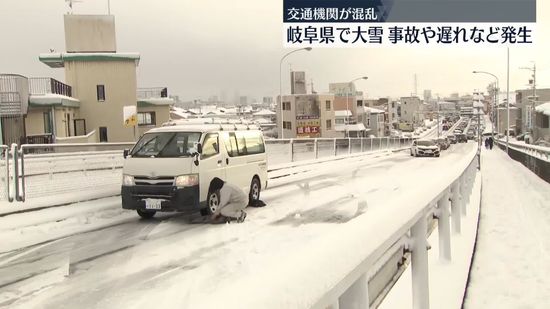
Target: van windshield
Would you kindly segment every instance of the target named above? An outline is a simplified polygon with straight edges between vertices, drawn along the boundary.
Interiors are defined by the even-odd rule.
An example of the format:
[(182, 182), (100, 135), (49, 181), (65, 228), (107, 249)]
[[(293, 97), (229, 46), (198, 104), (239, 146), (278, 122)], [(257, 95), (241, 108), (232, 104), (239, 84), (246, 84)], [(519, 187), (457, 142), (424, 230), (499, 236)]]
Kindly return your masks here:
[(161, 132), (157, 133), (148, 133), (142, 136), (132, 150), (130, 154), (133, 157), (188, 157), (193, 155), (193, 153), (197, 152), (197, 145), (200, 141), (201, 133), (195, 132)]

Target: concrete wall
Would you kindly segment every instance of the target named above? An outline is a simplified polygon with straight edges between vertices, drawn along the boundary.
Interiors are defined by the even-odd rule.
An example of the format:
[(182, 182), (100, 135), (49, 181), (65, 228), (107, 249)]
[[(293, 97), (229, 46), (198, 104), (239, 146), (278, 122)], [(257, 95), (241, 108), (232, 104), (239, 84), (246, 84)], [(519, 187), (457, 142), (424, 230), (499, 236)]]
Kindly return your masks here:
[[(306, 95), (289, 95), (283, 96), (283, 102), (290, 102), (291, 106), (291, 111), (285, 110), (283, 114), (283, 120), (291, 122), (292, 126), (292, 130), (284, 129), (284, 138), (297, 138), (296, 128), (297, 124), (296, 117), (296, 98), (305, 96), (313, 98), (319, 106), (320, 114), (319, 120), (320, 124), (321, 137), (334, 137), (338, 135), (334, 129), (335, 128), (334, 109), (334, 95), (330, 94), (323, 95), (321, 94), (310, 94)], [(278, 102), (277, 113), (277, 129), (278, 135), (280, 138), (282, 128), (280, 115), (281, 113), (280, 102)], [(331, 111), (326, 110), (326, 101), (331, 101)], [(331, 120), (331, 130), (327, 129), (326, 121)]]
[(138, 126), (138, 135), (140, 136), (144, 133), (151, 129), (156, 127), (160, 127), (163, 123), (168, 122), (170, 118), (170, 108), (168, 105), (162, 106), (155, 106), (151, 105), (146, 107), (138, 107), (138, 113), (143, 112), (155, 112), (156, 125), (146, 126)]
[(92, 131), (86, 135), (67, 137), (60, 138), (56, 138), (55, 143), (58, 144), (67, 144), (72, 143), (70, 144), (79, 143), (95, 143), (99, 142), (99, 138), (95, 131)]
[[(54, 127), (56, 138), (61, 137), (67, 137), (67, 131), (66, 114), (70, 114), (70, 136), (74, 135), (74, 129), (73, 120), (78, 117), (79, 113), (78, 109), (74, 108), (62, 107), (56, 107), (54, 116), (53, 120), (55, 121)], [(44, 125), (44, 118), (43, 113), (51, 111), (51, 106), (49, 109), (48, 107), (40, 108), (32, 107), (34, 108), (30, 108), (25, 121), (26, 130), (28, 135), (36, 135), (45, 134)]]
[(415, 97), (402, 97), (401, 100), (401, 120), (407, 122), (412, 123), (414, 119), (416, 123), (423, 120), (423, 115), (414, 112), (418, 112), (422, 111), (422, 103), (419, 98)]
[(71, 15), (64, 15), (65, 37), (65, 43), (67, 52), (116, 52), (115, 19), (113, 15)]
[[(65, 63), (65, 70), (66, 82), (73, 87), (73, 97), (80, 99), (80, 118), (86, 119), (86, 127), (88, 132), (95, 130), (100, 135), (99, 127), (107, 127), (108, 142), (123, 142), (134, 141), (134, 134), (132, 128), (127, 128), (123, 126), (123, 107), (129, 105), (136, 105), (136, 92), (137, 88), (136, 73), (136, 63), (132, 60), (121, 60), (119, 61), (69, 61)], [(105, 101), (97, 101), (96, 85), (105, 85)]]

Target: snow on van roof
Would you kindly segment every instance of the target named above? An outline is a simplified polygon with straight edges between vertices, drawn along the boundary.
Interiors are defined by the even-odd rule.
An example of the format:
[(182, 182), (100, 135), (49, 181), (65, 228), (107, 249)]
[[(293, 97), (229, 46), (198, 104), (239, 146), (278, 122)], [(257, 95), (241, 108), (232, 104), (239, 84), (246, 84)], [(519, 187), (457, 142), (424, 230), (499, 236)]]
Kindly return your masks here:
[(183, 132), (187, 131), (192, 132), (207, 132), (224, 131), (247, 130), (259, 130), (258, 126), (254, 125), (238, 124), (176, 124), (172, 125), (167, 125), (162, 127), (151, 129), (146, 133), (167, 132)]

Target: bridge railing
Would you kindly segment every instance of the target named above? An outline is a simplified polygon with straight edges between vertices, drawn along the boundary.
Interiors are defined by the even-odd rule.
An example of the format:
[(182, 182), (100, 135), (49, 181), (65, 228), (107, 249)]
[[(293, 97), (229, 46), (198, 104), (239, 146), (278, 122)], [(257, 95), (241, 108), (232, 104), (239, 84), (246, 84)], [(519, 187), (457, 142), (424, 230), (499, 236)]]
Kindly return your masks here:
[[(429, 222), (437, 219), (437, 230), (439, 241), (439, 259), (444, 263), (449, 263), (452, 258), (451, 249), (452, 235), (460, 235), (462, 228), (462, 220), (466, 215), (477, 174), (478, 163), (475, 148), (466, 155), (457, 160), (453, 167), (429, 181), (429, 185), (421, 186), (411, 195), (388, 198), (388, 204), (400, 206), (399, 211), (389, 212), (376, 210), (375, 219), (366, 214), (342, 225), (330, 235), (306, 244), (297, 253), (288, 252), (288, 259), (293, 261), (273, 268), (266, 266), (270, 270), (253, 278), (253, 282), (262, 282), (262, 290), (239, 300), (238, 307), (247, 308), (306, 308), (327, 309), (368, 308), (376, 302), (369, 298), (378, 296), (369, 294), (371, 280), (397, 253), (410, 252), (412, 268), (412, 306), (406, 306), (416, 309), (430, 308), (430, 296), (428, 252), (429, 248), (428, 240)], [(235, 281), (233, 286), (224, 292), (230, 295), (235, 291), (251, 285), (247, 278)], [(360, 196), (357, 202), (364, 204), (367, 200), (366, 196)], [(284, 281), (274, 273), (284, 272)]]
[[(521, 163), (541, 178), (550, 183), (550, 147), (546, 147), (521, 143), (516, 141), (509, 141), (508, 146), (508, 155), (513, 159)], [(506, 141), (503, 139), (495, 139), (496, 143), (501, 149), (506, 150)]]
[[(0, 190), (0, 201), (24, 201), (30, 198), (42, 198), (51, 196), (68, 195), (88, 190), (101, 191), (105, 195), (117, 194), (122, 176), (123, 158), (123, 149), (131, 148), (135, 143), (76, 143), (74, 144), (25, 144), (18, 147), (13, 144), (10, 150), (5, 145), (2, 149), (2, 158), (0, 162), (0, 167), (5, 169), (5, 176), (0, 178), (2, 182), (2, 190)], [(301, 162), (306, 163), (312, 160), (329, 160), (333, 158), (378, 151), (395, 150), (408, 148), (413, 139), (407, 138), (386, 138), (346, 138), (290, 139), (266, 140), (266, 150), (269, 166), (276, 166), (284, 163)]]

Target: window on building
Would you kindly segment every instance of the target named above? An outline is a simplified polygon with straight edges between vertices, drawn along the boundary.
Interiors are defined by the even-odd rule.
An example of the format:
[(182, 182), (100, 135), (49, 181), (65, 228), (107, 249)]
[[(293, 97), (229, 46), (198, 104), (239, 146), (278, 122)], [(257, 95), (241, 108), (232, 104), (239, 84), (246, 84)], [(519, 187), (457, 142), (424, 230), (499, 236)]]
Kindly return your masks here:
[(99, 127), (99, 132), (100, 142), (108, 142), (108, 140), (107, 127)]
[(43, 113), (44, 127), (44, 133), (48, 134), (52, 134), (53, 132), (53, 127), (51, 113), (50, 111)]
[(291, 130), (292, 128), (291, 122), (287, 121), (283, 121), (283, 128), (286, 129)]
[(332, 128), (332, 124), (330, 119), (328, 120), (326, 120), (326, 126), (327, 130), (331, 130)]
[(335, 119), (335, 124), (344, 124), (345, 123), (344, 119)]
[(96, 86), (97, 100), (100, 101), (105, 101), (105, 86), (103, 85), (98, 85)]
[(392, 108), (395, 108), (395, 102), (392, 102)]
[(543, 115), (542, 113), (538, 115), (541, 115), (541, 128), (547, 129), (550, 128), (550, 116)]
[(359, 107), (363, 106), (363, 101), (361, 100), (357, 100), (357, 107)]
[(370, 118), (367, 118), (367, 126), (371, 127), (370, 126)]
[(331, 102), (332, 101), (328, 100), (326, 102), (326, 111), (330, 111), (331, 109)]
[(290, 112), (291, 108), (290, 102), (283, 102), (283, 110), (289, 110)]
[(155, 112), (141, 112), (137, 114), (138, 121), (138, 125), (141, 126), (145, 126), (156, 125), (156, 116)]

